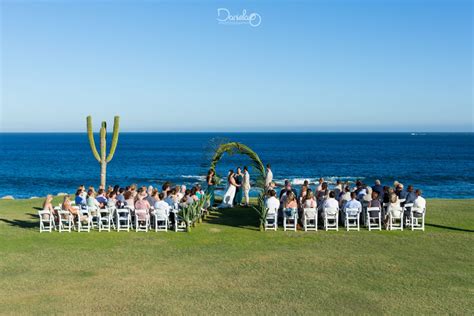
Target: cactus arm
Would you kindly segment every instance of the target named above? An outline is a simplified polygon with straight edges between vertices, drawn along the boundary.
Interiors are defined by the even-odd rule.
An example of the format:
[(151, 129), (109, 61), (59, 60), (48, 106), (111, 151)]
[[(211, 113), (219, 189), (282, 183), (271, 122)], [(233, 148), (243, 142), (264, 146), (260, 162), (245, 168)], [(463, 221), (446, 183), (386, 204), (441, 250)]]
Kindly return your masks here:
[(93, 154), (97, 161), (100, 162), (100, 157), (96, 147), (92, 130), (92, 120), (91, 116), (88, 116), (87, 119), (87, 130), (89, 141), (90, 146)]
[(114, 118), (113, 135), (112, 142), (109, 154), (106, 161), (109, 162), (111, 161), (113, 157), (117, 146), (119, 133), (119, 121), (120, 117), (119, 116), (115, 116)]

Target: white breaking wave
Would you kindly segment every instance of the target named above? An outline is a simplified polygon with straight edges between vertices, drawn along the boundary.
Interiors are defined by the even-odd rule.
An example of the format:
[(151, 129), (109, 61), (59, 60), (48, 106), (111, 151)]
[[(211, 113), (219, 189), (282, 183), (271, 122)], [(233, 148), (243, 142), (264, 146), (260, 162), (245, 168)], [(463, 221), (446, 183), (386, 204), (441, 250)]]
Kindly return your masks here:
[[(289, 178), (281, 179), (276, 179), (272, 180), (277, 184), (280, 185), (284, 185), (285, 180), (290, 180), (291, 184), (294, 185), (303, 185), (304, 181), (308, 180), (309, 184), (314, 184), (318, 183), (319, 179), (320, 178), (315, 178), (293, 177), (287, 177)], [(339, 180), (343, 182), (347, 182), (352, 183), (359, 179), (362, 180), (366, 178), (364, 177), (348, 176), (323, 176), (324, 181), (328, 183), (329, 184), (336, 184), (337, 180)]]
[(206, 176), (196, 175), (182, 175), (179, 177), (186, 179), (194, 179), (200, 181), (206, 181)]

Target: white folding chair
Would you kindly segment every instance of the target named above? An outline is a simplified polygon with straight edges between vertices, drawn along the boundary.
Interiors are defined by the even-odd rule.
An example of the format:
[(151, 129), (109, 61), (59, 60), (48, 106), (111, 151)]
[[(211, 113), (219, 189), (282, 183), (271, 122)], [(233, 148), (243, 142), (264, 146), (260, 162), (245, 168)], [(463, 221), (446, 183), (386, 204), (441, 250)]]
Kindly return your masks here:
[(59, 232), (69, 232), (73, 229), (74, 223), (74, 217), (69, 211), (63, 210), (58, 210), (57, 213), (58, 213), (59, 227)]
[(121, 208), (123, 209), (116, 209), (115, 216), (116, 214), (116, 226), (117, 232), (122, 231), (127, 231), (127, 233), (130, 229), (131, 224), (131, 220), (130, 209), (126, 208)]
[(324, 227), (326, 231), (331, 230), (339, 231), (338, 230), (338, 219), (339, 209), (337, 208), (325, 208), (323, 209)]
[(154, 222), (155, 228), (155, 232), (162, 231), (168, 231), (169, 219), (169, 214), (168, 210), (164, 209), (155, 209), (153, 212)]
[(297, 230), (297, 220), (298, 218), (297, 209), (293, 208), (289, 209), (284, 209), (283, 214), (283, 227), (285, 232), (287, 229), (295, 231)]
[(77, 224), (78, 232), (90, 232), (92, 224), (92, 217), (88, 210), (86, 209), (82, 209), (78, 206), (76, 209), (78, 213), (78, 217)]
[(366, 211), (366, 225), (369, 231), (373, 229), (381, 230), (382, 229), (381, 220), (381, 211), (379, 207), (368, 207)]
[(278, 227), (278, 208), (271, 208), (273, 209), (268, 209), (265, 221), (264, 230), (272, 230), (277, 231)]
[(359, 213), (360, 215), (360, 210), (357, 208), (346, 208), (345, 211), (345, 222), (344, 220), (345, 226), (347, 231), (351, 230), (355, 230), (359, 231), (360, 229), (360, 218)]
[(147, 210), (145, 209), (135, 209), (135, 228), (136, 232), (142, 231), (147, 232), (150, 224), (150, 217)]
[(413, 206), (413, 203), (407, 203), (403, 205), (404, 217), (404, 226), (407, 227), (411, 226), (411, 210)]
[(303, 211), (303, 223), (304, 231), (312, 230), (313, 231), (317, 231), (318, 229), (318, 213), (316, 208), (304, 208)]
[(112, 219), (114, 208), (112, 207), (110, 208), (100, 209), (99, 208), (97, 212), (98, 218), (98, 226), (99, 232), (103, 231), (104, 230), (109, 232), (111, 231), (112, 223)]
[(177, 232), (185, 232), (187, 231), (187, 227), (185, 222), (183, 218), (179, 215), (178, 214), (179, 210), (179, 206), (180, 205), (176, 204), (171, 211), (174, 213), (174, 231)]
[(388, 230), (399, 230), (403, 231), (403, 208), (401, 207), (392, 207), (388, 209)]
[(54, 223), (54, 218), (50, 211), (48, 210), (41, 210), (37, 212), (39, 217), (40, 223), (40, 233), (43, 232), (52, 232), (55, 226)]
[(412, 207), (410, 212), (411, 222), (411, 230), (420, 230), (424, 231), (425, 229), (425, 217), (426, 209), (424, 208)]
[(100, 227), (99, 210), (97, 207), (93, 206), (88, 206), (86, 207), (91, 217), (91, 222), (92, 228), (96, 227), (98, 228)]

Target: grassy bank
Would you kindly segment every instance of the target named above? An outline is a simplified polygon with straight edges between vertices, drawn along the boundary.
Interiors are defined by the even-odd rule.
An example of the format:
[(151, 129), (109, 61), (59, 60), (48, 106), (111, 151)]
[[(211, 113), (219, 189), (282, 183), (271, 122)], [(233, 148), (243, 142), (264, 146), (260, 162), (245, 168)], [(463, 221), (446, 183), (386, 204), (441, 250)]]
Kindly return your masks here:
[(243, 208), (213, 212), (209, 218), (190, 233), (137, 233), (133, 232), (49, 233), (39, 234), (35, 208), (40, 206), (42, 200), (2, 200), (0, 204), (0, 313), (153, 313), (244, 314), (385, 313), (405, 314), (424, 313), (470, 314), (473, 310), (473, 263), (474, 219), (473, 200), (428, 200), (426, 232), (369, 232), (365, 230), (346, 232), (258, 232), (255, 211)]

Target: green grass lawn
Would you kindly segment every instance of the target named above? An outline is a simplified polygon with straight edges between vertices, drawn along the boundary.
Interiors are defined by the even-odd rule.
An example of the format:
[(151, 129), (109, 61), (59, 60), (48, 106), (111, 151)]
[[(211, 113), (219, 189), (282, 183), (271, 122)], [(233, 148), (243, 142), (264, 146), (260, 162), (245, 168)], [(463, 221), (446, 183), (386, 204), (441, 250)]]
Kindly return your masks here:
[(313, 314), (318, 313), (393, 314), (472, 314), (474, 310), (474, 253), (474, 200), (428, 200), (426, 232), (369, 232), (364, 229), (360, 231), (319, 232), (258, 232), (256, 212), (243, 208), (213, 212), (209, 218), (190, 233), (121, 232), (61, 233), (39, 233), (35, 207), (41, 206), (41, 200), (2, 201), (0, 203), (0, 313), (84, 313), (241, 314)]

